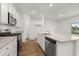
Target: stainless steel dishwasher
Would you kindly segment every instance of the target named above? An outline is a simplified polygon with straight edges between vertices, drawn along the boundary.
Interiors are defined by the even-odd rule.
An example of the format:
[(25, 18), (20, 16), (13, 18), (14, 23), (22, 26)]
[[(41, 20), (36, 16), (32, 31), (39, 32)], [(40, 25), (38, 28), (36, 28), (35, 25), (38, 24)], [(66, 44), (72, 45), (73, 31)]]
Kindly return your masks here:
[(45, 37), (45, 50), (46, 56), (56, 56), (56, 41), (47, 37)]

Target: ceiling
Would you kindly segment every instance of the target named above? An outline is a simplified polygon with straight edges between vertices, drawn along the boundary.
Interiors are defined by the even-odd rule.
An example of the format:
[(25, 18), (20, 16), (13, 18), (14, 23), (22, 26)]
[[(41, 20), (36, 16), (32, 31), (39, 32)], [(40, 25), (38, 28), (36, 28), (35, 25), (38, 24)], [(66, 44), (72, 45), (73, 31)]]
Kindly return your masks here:
[[(79, 3), (71, 3), (73, 4), (69, 3), (53, 3), (53, 7), (49, 7), (49, 3), (14, 3), (15, 8), (21, 13), (25, 13), (31, 16), (31, 17), (40, 18), (42, 14), (44, 17), (44, 18), (48, 19), (57, 20), (64, 18), (65, 18), (79, 14)], [(35, 14), (32, 13), (33, 9), (35, 12)], [(61, 14), (64, 16), (59, 16)]]

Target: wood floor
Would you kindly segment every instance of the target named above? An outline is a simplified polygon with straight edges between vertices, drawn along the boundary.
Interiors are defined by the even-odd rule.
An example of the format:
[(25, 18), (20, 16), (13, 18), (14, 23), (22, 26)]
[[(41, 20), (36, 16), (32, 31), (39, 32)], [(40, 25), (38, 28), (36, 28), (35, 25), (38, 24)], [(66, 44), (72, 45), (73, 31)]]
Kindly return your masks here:
[(20, 52), (20, 56), (45, 56), (43, 52), (39, 46), (38, 45), (36, 41), (32, 40), (28, 40), (27, 42), (22, 43), (22, 50)]

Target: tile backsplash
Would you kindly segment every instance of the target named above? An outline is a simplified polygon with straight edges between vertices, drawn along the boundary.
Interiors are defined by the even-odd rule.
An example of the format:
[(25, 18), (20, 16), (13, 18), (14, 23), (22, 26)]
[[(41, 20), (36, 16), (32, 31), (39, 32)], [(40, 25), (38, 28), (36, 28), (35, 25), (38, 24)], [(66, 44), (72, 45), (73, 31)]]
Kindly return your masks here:
[(9, 30), (13, 32), (14, 31), (18, 31), (19, 30), (20, 32), (20, 28), (12, 26), (4, 25), (0, 25), (0, 31), (5, 31), (5, 29), (11, 29)]

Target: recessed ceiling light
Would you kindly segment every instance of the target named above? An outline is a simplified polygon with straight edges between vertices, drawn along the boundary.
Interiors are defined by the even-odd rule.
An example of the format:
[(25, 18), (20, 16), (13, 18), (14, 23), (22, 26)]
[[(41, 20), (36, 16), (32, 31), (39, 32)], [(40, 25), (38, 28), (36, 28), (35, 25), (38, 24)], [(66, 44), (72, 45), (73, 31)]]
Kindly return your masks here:
[(51, 7), (54, 5), (52, 3), (48, 5)]
[(61, 17), (64, 15), (62, 14), (58, 15)]
[(36, 13), (34, 9), (32, 12), (34, 15)]

